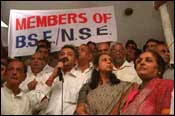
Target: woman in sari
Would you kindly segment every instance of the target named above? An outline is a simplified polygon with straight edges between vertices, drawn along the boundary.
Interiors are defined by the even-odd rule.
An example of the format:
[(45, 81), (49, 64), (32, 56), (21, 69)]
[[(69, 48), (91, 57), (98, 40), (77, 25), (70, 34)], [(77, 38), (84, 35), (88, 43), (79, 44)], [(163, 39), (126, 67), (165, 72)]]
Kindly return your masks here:
[(103, 114), (107, 115), (108, 114), (112, 114), (112, 110), (116, 103), (115, 101), (118, 101), (121, 96), (123, 92), (129, 88), (130, 83), (122, 82), (120, 82), (112, 72), (113, 68), (113, 66), (110, 55), (105, 53), (104, 53), (102, 54), (101, 54), (95, 58), (94, 63), (95, 68), (92, 73), (91, 81), (83, 86), (81, 90), (80, 90), (78, 103), (76, 111), (76, 114), (88, 114), (92, 115), (99, 114)]
[(142, 84), (140, 86), (136, 84), (134, 84), (129, 88), (125, 94), (123, 94), (118, 103), (118, 109), (117, 113), (119, 114), (126, 115), (152, 115), (169, 114), (170, 105), (171, 99), (171, 93), (173, 89), (175, 83), (171, 80), (166, 80), (162, 79), (162, 77), (164, 70), (164, 62), (163, 60), (156, 52), (152, 51), (148, 51), (141, 54), (136, 61), (136, 63), (135, 67), (138, 74), (142, 80)]

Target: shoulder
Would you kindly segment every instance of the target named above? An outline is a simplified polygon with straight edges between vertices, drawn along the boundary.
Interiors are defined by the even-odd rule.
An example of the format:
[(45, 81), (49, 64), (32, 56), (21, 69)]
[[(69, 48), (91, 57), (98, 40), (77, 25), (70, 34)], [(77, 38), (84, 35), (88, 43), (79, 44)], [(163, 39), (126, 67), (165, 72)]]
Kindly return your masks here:
[(82, 86), (81, 90), (90, 90), (90, 84), (88, 83), (86, 83)]
[(169, 79), (161, 79), (161, 84), (169, 88), (173, 88), (174, 86), (174, 81)]
[(128, 90), (133, 84), (137, 84), (135, 83), (127, 82), (121, 81), (118, 85), (118, 87), (124, 91)]
[(158, 88), (162, 91), (171, 92), (173, 90), (174, 86), (174, 81), (173, 80), (165, 79), (158, 79), (160, 78), (156, 79), (156, 81), (159, 81)]
[(121, 81), (120, 82), (118, 85), (123, 87), (132, 85), (132, 83), (131, 82)]

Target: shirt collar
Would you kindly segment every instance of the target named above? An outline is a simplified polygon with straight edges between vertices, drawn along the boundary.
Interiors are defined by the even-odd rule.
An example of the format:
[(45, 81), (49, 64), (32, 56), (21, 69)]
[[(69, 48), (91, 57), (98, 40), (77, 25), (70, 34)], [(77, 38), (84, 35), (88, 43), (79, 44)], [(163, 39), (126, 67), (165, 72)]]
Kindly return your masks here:
[(13, 97), (22, 97), (25, 93), (21, 90), (19, 94), (15, 95), (14, 95), (13, 91), (6, 86), (6, 83), (5, 86), (3, 86), (6, 91), (11, 94), (15, 96)]
[(125, 61), (119, 69), (117, 69), (114, 65), (113, 69), (114, 71), (123, 69), (123, 68), (127, 67), (131, 67), (133, 65), (131, 64), (127, 61), (125, 59)]
[[(74, 77), (77, 77), (76, 74), (77, 71), (81, 71), (80, 70), (78, 66), (77, 64), (76, 66), (72, 68), (70, 72), (68, 72), (68, 74)], [(84, 72), (88, 72), (89, 70), (93, 69), (93, 66), (94, 68), (92, 61), (91, 63), (90, 61), (89, 66)]]

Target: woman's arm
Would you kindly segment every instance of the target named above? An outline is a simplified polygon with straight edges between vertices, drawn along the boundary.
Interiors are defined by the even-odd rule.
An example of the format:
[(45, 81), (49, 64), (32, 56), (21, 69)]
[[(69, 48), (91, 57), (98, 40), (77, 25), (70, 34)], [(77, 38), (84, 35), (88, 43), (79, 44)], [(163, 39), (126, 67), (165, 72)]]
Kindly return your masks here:
[(78, 99), (77, 103), (76, 114), (79, 115), (88, 115), (86, 111), (85, 104), (86, 106), (86, 100), (88, 92), (90, 91), (89, 84), (85, 84), (85, 86), (84, 84), (80, 90)]
[(76, 115), (88, 115), (86, 111), (85, 110), (85, 103), (78, 103), (77, 106), (76, 111)]

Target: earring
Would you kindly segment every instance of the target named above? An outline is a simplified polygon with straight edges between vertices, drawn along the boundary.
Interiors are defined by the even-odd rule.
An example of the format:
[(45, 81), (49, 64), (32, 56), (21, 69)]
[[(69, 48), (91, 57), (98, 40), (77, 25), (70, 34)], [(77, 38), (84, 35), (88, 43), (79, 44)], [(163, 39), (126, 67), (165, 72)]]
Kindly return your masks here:
[(161, 75), (161, 72), (158, 72), (158, 75)]

